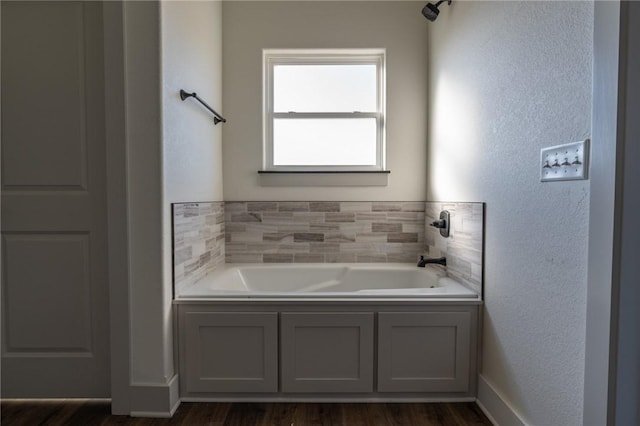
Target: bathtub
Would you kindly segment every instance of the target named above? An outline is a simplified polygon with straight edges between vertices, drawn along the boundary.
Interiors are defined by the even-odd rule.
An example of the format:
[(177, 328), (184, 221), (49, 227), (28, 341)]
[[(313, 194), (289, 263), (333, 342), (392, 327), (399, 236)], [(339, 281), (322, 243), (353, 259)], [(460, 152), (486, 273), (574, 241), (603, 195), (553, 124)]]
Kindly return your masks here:
[(444, 268), (429, 265), (426, 269), (409, 264), (359, 264), (227, 264), (193, 284), (177, 289), (174, 302), (180, 379), (180, 397), (182, 401), (287, 402), (395, 402), (474, 401), (476, 396), (478, 338), (482, 300), (475, 292), (446, 276)]
[(260, 299), (287, 299), (298, 298), (302, 299), (389, 298), (430, 298), (479, 299), (478, 294), (446, 275), (437, 265), (420, 268), (410, 264), (388, 263), (376, 264), (227, 264), (193, 284), (177, 290), (176, 299)]

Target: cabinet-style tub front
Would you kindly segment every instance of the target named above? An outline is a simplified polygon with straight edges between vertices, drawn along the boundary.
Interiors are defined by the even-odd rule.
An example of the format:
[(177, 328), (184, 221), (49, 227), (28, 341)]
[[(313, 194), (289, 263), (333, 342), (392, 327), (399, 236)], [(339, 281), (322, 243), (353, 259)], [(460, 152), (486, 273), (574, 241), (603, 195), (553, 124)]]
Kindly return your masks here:
[(201, 312), (197, 310), (183, 313), (180, 334), (183, 339), (180, 355), (182, 369), (181, 379), (184, 390), (190, 394), (214, 392), (278, 392), (278, 314), (274, 312)]
[(186, 401), (411, 401), (472, 400), (476, 394), (479, 310), (479, 303), (439, 302), (362, 302), (334, 301), (296, 302), (176, 301), (178, 326), (180, 381), (181, 398)]

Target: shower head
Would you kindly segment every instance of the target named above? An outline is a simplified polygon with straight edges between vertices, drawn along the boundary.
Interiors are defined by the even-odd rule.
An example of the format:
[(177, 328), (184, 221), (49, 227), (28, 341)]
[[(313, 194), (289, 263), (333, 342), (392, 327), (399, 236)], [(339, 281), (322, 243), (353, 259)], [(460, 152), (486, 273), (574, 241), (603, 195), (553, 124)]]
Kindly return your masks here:
[(435, 21), (439, 14), (439, 9), (437, 8), (441, 5), (440, 4), (446, 1), (449, 6), (453, 0), (439, 0), (435, 5), (431, 3), (429, 3), (422, 8), (422, 13), (424, 17), (430, 21)]

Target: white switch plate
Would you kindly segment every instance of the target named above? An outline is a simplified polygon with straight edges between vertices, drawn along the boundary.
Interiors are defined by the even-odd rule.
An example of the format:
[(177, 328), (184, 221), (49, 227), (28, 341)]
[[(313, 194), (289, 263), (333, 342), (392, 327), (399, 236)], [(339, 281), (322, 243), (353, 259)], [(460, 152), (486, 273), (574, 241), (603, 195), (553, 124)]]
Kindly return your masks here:
[(541, 149), (540, 172), (540, 179), (542, 182), (567, 180), (580, 180), (587, 179), (588, 163), (589, 139), (585, 140)]

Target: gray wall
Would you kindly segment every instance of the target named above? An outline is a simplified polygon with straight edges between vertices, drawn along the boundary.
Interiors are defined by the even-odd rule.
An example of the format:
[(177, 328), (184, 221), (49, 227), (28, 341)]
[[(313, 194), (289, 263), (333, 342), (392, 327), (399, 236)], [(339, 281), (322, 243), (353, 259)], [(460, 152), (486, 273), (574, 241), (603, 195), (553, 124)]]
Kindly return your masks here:
[[(224, 147), (223, 152), (225, 165), (233, 165), (224, 168), (224, 200), (229, 201), (252, 200), (293, 200), (376, 201), (387, 200), (410, 201), (424, 200), (426, 175), (425, 163), (426, 159), (427, 53), (424, 47), (428, 29), (420, 12), (421, 4), (417, 2), (391, 1), (354, 2), (294, 1), (224, 1), (223, 6), (223, 69), (225, 114), (229, 120), (223, 127)], [(284, 187), (261, 187), (257, 172), (262, 166), (262, 48), (387, 48), (387, 168), (391, 171), (387, 187)]]
[(159, 42), (159, 5), (155, 2), (124, 2), (124, 38), (126, 124), (127, 164), (127, 177), (129, 265), (130, 288), (131, 376), (131, 384), (166, 383), (166, 377), (172, 376), (171, 331), (161, 325), (166, 312), (162, 268), (165, 261), (162, 248), (162, 149), (160, 84), (161, 78)]
[(629, 2), (626, 6), (627, 25), (626, 44), (625, 96), (624, 163), (622, 221), (620, 249), (620, 259), (619, 310), (617, 318), (618, 328), (617, 333), (618, 339), (616, 351), (617, 374), (616, 393), (616, 425), (640, 424), (640, 347), (640, 332), (638, 328), (640, 321), (640, 264), (637, 259), (640, 248), (640, 192), (637, 187), (640, 182), (640, 123), (637, 119), (640, 115), (640, 39), (640, 2)]
[(486, 202), (485, 303), (481, 389), (491, 388), (520, 420), (530, 424), (578, 425), (582, 422), (589, 199), (589, 181), (539, 183), (539, 152), (542, 147), (580, 140), (590, 136), (593, 2), (479, 2), (454, 2), (451, 7), (444, 7), (437, 21), (429, 25), (430, 81), (428, 188), (428, 200), (455, 199)]
[(640, 102), (640, 87), (637, 78), (640, 68), (640, 25), (640, 5), (636, 2), (597, 2), (595, 8), (594, 51), (594, 97), (593, 108), (594, 162), (592, 166), (588, 299), (584, 399), (584, 425), (614, 424), (619, 425), (639, 424), (640, 408), (638, 404), (640, 392), (640, 342), (638, 305), (640, 301), (640, 267), (637, 261), (640, 248), (640, 194), (637, 188), (640, 176), (637, 164), (640, 160), (638, 115)]
[(593, 135), (591, 175), (591, 193), (589, 247), (587, 315), (587, 329), (585, 358), (584, 409), (584, 424), (593, 426), (607, 424), (608, 407), (613, 394), (610, 390), (610, 365), (612, 306), (616, 299), (612, 292), (612, 282), (616, 268), (614, 264), (614, 228), (617, 221), (614, 215), (616, 208), (616, 192), (617, 176), (616, 165), (621, 154), (617, 152), (619, 122), (619, 86), (624, 80), (619, 78), (621, 11), (619, 2), (596, 2), (594, 28), (594, 63), (593, 74), (594, 82), (592, 120)]

